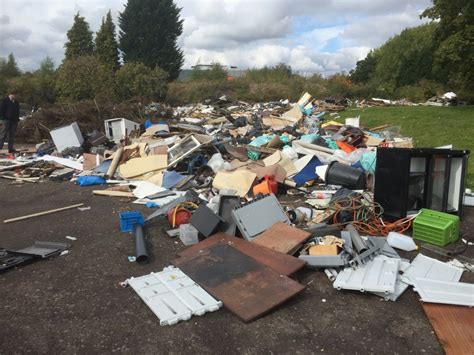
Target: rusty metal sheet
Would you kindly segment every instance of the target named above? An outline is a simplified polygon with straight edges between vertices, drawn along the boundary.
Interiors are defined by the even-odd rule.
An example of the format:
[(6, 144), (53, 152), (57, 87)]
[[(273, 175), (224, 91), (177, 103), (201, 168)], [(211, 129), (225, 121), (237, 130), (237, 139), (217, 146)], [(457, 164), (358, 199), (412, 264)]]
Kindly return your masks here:
[(278, 273), (287, 276), (291, 276), (297, 271), (304, 267), (306, 262), (297, 258), (277, 252), (237, 237), (232, 236), (222, 233), (218, 233), (200, 242), (181, 251), (176, 254), (179, 257), (191, 256), (208, 247), (217, 244), (227, 244), (231, 245), (236, 249), (257, 261), (258, 262), (264, 264)]
[(421, 304), (444, 350), (447, 355), (453, 355), (472, 354), (474, 345), (474, 308), (459, 306), (425, 303)]
[(226, 243), (216, 243), (200, 250), (191, 255), (179, 257), (173, 260), (172, 264), (178, 267), (214, 297), (223, 302), (224, 306), (246, 322), (254, 320), (278, 306), (304, 289), (304, 286), (285, 276), (281, 275), (265, 265), (236, 249), (234, 245), (230, 245)]
[(281, 222), (278, 222), (261, 234), (252, 240), (253, 243), (260, 245), (285, 254), (292, 254), (309, 238), (311, 234), (298, 228), (293, 227)]

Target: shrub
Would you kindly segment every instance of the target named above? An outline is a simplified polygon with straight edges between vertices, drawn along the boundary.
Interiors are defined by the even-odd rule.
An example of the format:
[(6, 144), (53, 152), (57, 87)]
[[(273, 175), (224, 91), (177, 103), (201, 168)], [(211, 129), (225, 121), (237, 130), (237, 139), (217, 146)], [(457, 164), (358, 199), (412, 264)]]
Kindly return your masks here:
[(106, 100), (114, 99), (115, 94), (114, 89), (114, 80), (112, 70), (106, 67), (99, 59), (94, 56), (84, 56), (76, 58), (65, 60), (58, 70), (58, 75), (56, 83), (56, 87), (59, 96), (59, 100), (69, 102), (90, 99)]
[(168, 74), (165, 71), (158, 67), (151, 69), (142, 63), (134, 62), (129, 62), (122, 66), (116, 73), (116, 78), (115, 78), (118, 96), (122, 99), (129, 99), (135, 97), (142, 97), (157, 100), (164, 97), (166, 94)]

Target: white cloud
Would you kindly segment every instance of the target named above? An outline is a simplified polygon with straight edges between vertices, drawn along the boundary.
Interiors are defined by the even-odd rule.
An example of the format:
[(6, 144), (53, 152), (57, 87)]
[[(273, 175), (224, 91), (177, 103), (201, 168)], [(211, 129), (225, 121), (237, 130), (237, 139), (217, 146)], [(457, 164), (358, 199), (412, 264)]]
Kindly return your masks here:
[[(225, 65), (238, 65), (241, 69), (273, 65), (282, 62), (289, 64), (296, 70), (328, 74), (353, 68), (357, 60), (363, 58), (370, 49), (380, 45), (407, 26), (415, 26), (424, 22), (418, 17), (422, 10), (431, 4), (430, 0), (263, 0), (176, 0), (178, 6), (182, 8), (184, 27), (179, 43), (185, 54), (185, 67), (190, 67), (198, 61), (202, 63), (219, 62)], [(62, 60), (67, 30), (71, 27), (74, 15), (78, 12), (90, 23), (92, 31), (97, 31), (102, 17), (111, 8), (115, 21), (127, 0), (77, 0), (73, 1), (45, 0), (28, 1), (22, 0), (0, 0), (0, 57), (5, 57), (12, 51), (23, 70), (35, 69), (46, 55), (52, 56), (58, 65)]]

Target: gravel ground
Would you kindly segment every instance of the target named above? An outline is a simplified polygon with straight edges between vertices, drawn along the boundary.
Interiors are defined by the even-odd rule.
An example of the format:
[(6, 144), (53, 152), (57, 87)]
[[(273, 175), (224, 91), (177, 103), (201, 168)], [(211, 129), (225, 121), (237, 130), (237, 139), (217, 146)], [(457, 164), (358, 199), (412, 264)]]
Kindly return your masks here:
[[(235, 315), (224, 309), (171, 326), (161, 327), (157, 318), (130, 288), (120, 288), (119, 283), (132, 276), (140, 276), (163, 268), (183, 246), (179, 240), (170, 239), (165, 232), (167, 225), (163, 220), (154, 222), (146, 231), (152, 253), (151, 261), (146, 266), (128, 262), (127, 256), (134, 253), (132, 236), (120, 233), (118, 223), (118, 212), (136, 208), (127, 199), (92, 196), (92, 188), (76, 186), (68, 182), (13, 185), (8, 180), (0, 180), (0, 219), (5, 219), (82, 202), (92, 208), (86, 211), (72, 210), (9, 224), (0, 224), (1, 247), (16, 248), (27, 246), (38, 240), (70, 242), (72, 246), (68, 255), (55, 257), (0, 274), (1, 317), (0, 328), (1, 353), (109, 353), (113, 352), (154, 353), (170, 352), (185, 353), (315, 353), (443, 353), (415, 292), (410, 289), (396, 302), (389, 302), (370, 294), (334, 290), (322, 271), (301, 270), (296, 276), (307, 289), (269, 314), (249, 324), (242, 323)], [(473, 225), (474, 209), (467, 209), (462, 225), (463, 231), (467, 232)], [(67, 241), (66, 236), (76, 237), (77, 241)], [(471, 275), (464, 275), (463, 280), (472, 279)], [(146, 215), (151, 211), (139, 207)]]

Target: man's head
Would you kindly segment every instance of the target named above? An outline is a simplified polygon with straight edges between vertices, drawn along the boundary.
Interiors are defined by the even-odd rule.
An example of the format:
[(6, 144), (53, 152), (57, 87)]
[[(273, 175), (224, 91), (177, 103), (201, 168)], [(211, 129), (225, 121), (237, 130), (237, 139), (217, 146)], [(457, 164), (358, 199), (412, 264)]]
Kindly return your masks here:
[(12, 100), (16, 100), (17, 98), (17, 91), (15, 90), (10, 90), (9, 98)]

